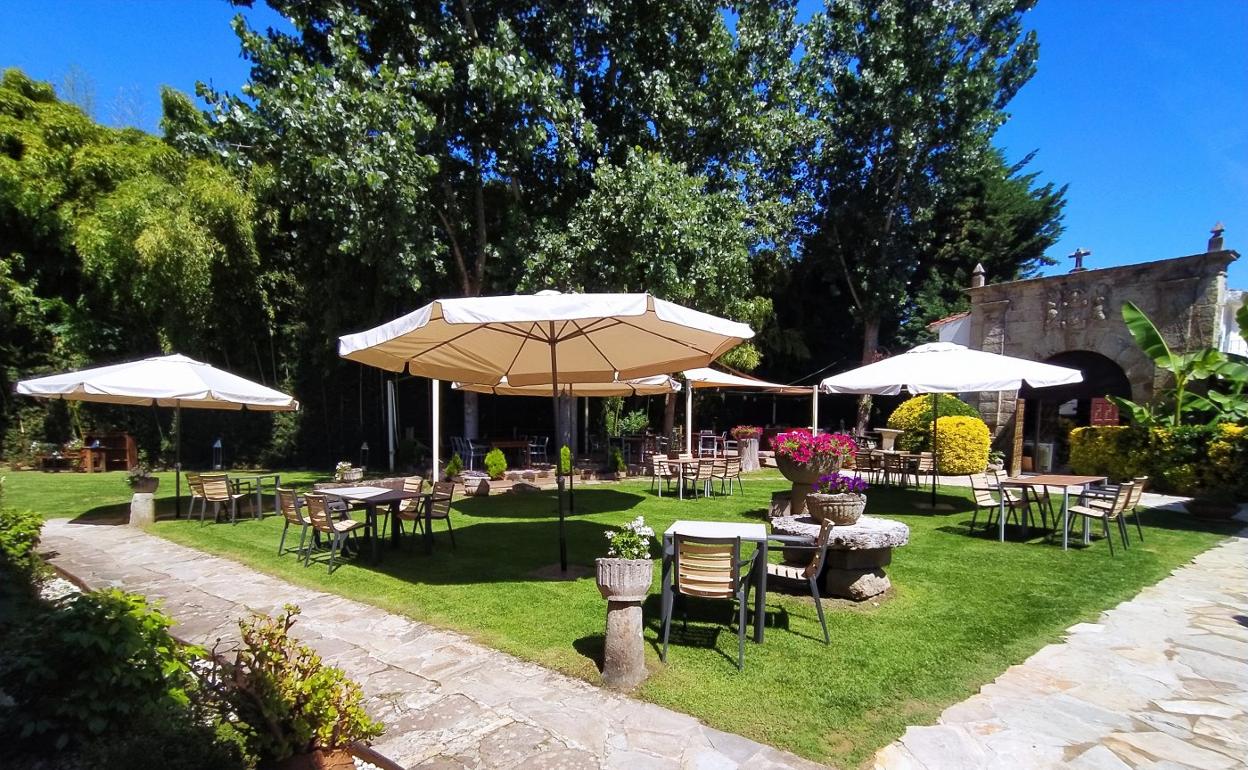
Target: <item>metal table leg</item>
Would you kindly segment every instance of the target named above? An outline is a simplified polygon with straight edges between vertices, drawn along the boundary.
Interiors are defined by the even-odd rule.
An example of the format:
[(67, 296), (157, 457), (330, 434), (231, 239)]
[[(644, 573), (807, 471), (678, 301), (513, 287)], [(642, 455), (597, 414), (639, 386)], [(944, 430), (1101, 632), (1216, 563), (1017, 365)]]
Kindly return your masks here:
[(755, 558), (756, 579), (754, 608), (755, 618), (754, 641), (761, 644), (764, 639), (765, 617), (765, 601), (767, 577), (768, 545), (765, 538), (758, 546), (758, 552)]

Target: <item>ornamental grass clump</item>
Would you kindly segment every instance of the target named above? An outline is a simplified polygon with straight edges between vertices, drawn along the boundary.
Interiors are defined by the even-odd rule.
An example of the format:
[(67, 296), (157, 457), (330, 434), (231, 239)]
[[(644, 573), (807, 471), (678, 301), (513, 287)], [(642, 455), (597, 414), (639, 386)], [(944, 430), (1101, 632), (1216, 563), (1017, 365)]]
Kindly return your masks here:
[(651, 539), (654, 535), (654, 530), (645, 523), (644, 517), (639, 516), (632, 521), (624, 525), (621, 529), (608, 531), (604, 533), (608, 543), (607, 553), (609, 557), (630, 560), (649, 559)]
[(858, 476), (843, 474), (836, 472), (820, 476), (816, 485), (816, 491), (821, 494), (855, 494), (860, 495), (865, 494), (868, 488), (867, 482)]
[(816, 435), (805, 429), (796, 429), (775, 435), (771, 440), (771, 447), (778, 457), (785, 457), (798, 464), (805, 465), (825, 460), (835, 459), (842, 463), (856, 454), (858, 448), (851, 436), (840, 433)]

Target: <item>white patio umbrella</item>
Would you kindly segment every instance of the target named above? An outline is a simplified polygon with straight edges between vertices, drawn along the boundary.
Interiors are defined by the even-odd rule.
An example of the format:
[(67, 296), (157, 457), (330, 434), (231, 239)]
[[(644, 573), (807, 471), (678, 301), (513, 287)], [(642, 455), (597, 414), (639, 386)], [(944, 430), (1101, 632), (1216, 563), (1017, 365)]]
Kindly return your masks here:
[[(681, 391), (681, 383), (667, 374), (613, 382), (559, 383), (559, 395), (575, 397), (592, 397), (664, 395)], [(452, 389), (486, 394), (505, 396), (528, 396), (551, 397), (550, 385), (537, 385), (513, 386), (505, 381), (495, 385), (483, 385), (456, 381), (452, 383)]]
[[(557, 400), (561, 384), (610, 383), (706, 365), (754, 334), (747, 325), (697, 311), (644, 294), (564, 294), (549, 291), (536, 294), (437, 300), (413, 312), (370, 330), (340, 337), (339, 352), (342, 357), (392, 371), (404, 371), (434, 379), (435, 441), (438, 428), (436, 420), (437, 380), (444, 379), (495, 387), (505, 382), (510, 388), (547, 384), (555, 401), (555, 436), (562, 434)], [(567, 571), (562, 475), (556, 462), (559, 504), (560, 564)], [(438, 462), (435, 442), (434, 469)]]
[(175, 445), (175, 480), (176, 514), (180, 516), (180, 411), (182, 407), (201, 409), (269, 411), (296, 411), (299, 405), (294, 397), (181, 355), (176, 354), (19, 381), (14, 389), (18, 394), (47, 399), (57, 399), (136, 406), (174, 407), (177, 427)]
[(682, 374), (689, 384), (686, 394), (685, 423), (685, 452), (692, 454), (693, 391), (702, 389), (755, 390), (762, 393), (782, 395), (812, 395), (812, 431), (817, 428), (818, 408), (818, 386), (799, 386), (778, 384), (747, 376), (722, 371), (708, 367), (685, 370)]
[[(1018, 390), (1024, 382), (1038, 388), (1082, 382), (1082, 374), (1079, 370), (971, 349), (954, 343), (936, 342), (917, 346), (903, 354), (891, 357), (824, 379), (820, 385), (827, 393), (894, 395), (899, 394), (903, 388), (911, 394), (933, 393), (933, 421), (938, 417), (935, 393), (951, 393)], [(935, 452), (933, 452), (932, 504), (935, 505), (936, 479), (939, 470)], [(935, 423), (932, 443), (935, 449)]]

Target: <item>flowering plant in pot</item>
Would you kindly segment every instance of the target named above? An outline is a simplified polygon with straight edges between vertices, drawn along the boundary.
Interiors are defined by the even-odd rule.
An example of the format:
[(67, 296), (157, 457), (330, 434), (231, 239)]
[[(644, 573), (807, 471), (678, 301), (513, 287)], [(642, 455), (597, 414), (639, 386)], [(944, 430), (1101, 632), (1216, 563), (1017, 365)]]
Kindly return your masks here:
[(774, 435), (770, 442), (780, 470), (784, 477), (795, 483), (815, 484), (820, 476), (837, 471), (845, 460), (855, 455), (857, 451), (857, 445), (849, 435), (840, 433), (816, 435), (805, 429), (796, 429)]
[(144, 457), (135, 467), (127, 472), (126, 483), (134, 493), (153, 493), (158, 489), (159, 479), (152, 474), (151, 469)]
[(741, 441), (753, 439), (756, 440), (761, 437), (763, 430), (760, 426), (739, 425), (732, 428), (730, 432), (734, 439)]
[(807, 495), (807, 508), (811, 516), (817, 521), (822, 522), (826, 519), (830, 519), (837, 525), (848, 526), (857, 522), (865, 508), (868, 485), (865, 480), (857, 476), (835, 472), (821, 476), (817, 481), (815, 491)]
[(650, 545), (655, 531), (645, 523), (644, 517), (639, 516), (616, 531), (611, 529), (604, 534), (608, 542), (607, 557), (596, 559), (597, 585), (602, 596), (611, 601), (641, 601), (647, 595), (653, 576), (653, 566), (650, 556)]

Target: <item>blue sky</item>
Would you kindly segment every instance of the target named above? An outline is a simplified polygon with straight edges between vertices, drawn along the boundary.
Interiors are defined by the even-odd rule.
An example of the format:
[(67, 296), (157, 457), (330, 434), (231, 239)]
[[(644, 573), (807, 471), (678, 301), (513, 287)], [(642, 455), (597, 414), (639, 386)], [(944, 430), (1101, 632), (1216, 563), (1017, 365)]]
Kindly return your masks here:
[[(1244, 0), (1042, 0), (1027, 21), (1041, 36), (1039, 72), (1009, 107), (1014, 118), (1000, 131), (998, 142), (1015, 161), (1031, 150), (1040, 151), (1032, 166), (1045, 179), (1069, 184), (1065, 237), (1049, 253), (1062, 263), (1050, 271), (1070, 269), (1065, 256), (1079, 246), (1093, 250), (1087, 264), (1095, 268), (1203, 252), (1209, 229), (1219, 219), (1227, 225), (1227, 245), (1248, 254), (1248, 69), (1242, 54), (1248, 47), (1248, 3)], [(159, 116), (159, 88), (164, 83), (191, 93), (198, 79), (224, 90), (237, 90), (248, 74), (228, 21), (239, 11), (222, 0), (5, 0), (5, 25), (0, 26), (0, 67), (18, 66), (36, 78), (60, 83), (71, 68), (86, 74), (94, 84), (97, 119), (110, 124), (118, 114), (136, 116), (141, 127), (155, 132)], [(260, 3), (246, 13), (259, 28), (281, 21)], [(1248, 289), (1248, 259), (1231, 267), (1231, 286)], [(807, 13), (819, 3), (802, 3)]]

